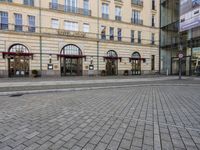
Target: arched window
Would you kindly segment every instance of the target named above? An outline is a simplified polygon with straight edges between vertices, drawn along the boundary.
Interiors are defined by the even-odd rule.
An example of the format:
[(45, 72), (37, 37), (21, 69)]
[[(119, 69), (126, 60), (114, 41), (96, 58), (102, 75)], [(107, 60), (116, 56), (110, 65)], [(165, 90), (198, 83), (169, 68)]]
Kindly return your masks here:
[(111, 50), (107, 52), (107, 56), (110, 57), (117, 57), (118, 56), (116, 52), (113, 50)]
[(71, 44), (64, 46), (61, 51), (61, 54), (64, 55), (82, 55), (82, 51), (81, 50), (78, 46)]
[(9, 52), (20, 53), (29, 53), (29, 51), (27, 47), (21, 44), (16, 44), (12, 45), (9, 49)]
[(134, 52), (132, 55), (132, 58), (141, 58), (141, 56), (138, 52)]

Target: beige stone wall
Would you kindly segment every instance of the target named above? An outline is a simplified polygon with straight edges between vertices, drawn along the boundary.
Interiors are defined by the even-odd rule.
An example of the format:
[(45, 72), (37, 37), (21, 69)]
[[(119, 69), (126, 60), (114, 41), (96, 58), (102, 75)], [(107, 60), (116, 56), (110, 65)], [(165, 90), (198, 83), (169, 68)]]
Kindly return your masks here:
[[(140, 53), (142, 58), (146, 58), (146, 62), (142, 64), (142, 70), (146, 70), (150, 72), (151, 68), (151, 55), (155, 55), (155, 70), (158, 71), (159, 59), (159, 50), (158, 46), (159, 36), (159, 29), (157, 28), (159, 25), (159, 4), (156, 0), (156, 12), (151, 9), (151, 0), (145, 0), (143, 8), (131, 5), (131, 0), (125, 0), (121, 3), (110, 0), (99, 0), (99, 5), (97, 5), (97, 0), (90, 0), (90, 8), (93, 16), (87, 16), (59, 11), (49, 9), (49, 3), (52, 0), (41, 0), (41, 35), (39, 32), (40, 21), (39, 0), (35, 0), (35, 7), (29, 7), (22, 5), (23, 1), (21, 0), (13, 0), (15, 3), (8, 3), (0, 2), (0, 10), (8, 12), (9, 18), (9, 31), (4, 31), (0, 30), (0, 52), (6, 52), (10, 46), (17, 43), (23, 44), (28, 47), (30, 52), (34, 54), (33, 60), (30, 60), (30, 70), (36, 69), (40, 70), (40, 35), (42, 40), (42, 70), (47, 71), (47, 65), (49, 61), (49, 54), (52, 54), (52, 62), (54, 65), (54, 70), (51, 75), (60, 74), (60, 61), (55, 54), (59, 54), (63, 46), (69, 44), (74, 44), (80, 47), (84, 55), (86, 55), (87, 59), (83, 61), (83, 70), (87, 70), (86, 68), (90, 62), (90, 55), (94, 56), (94, 61), (95, 69), (97, 69), (97, 44), (98, 24), (97, 15), (98, 17), (97, 7), (99, 6), (99, 14), (101, 18), (101, 3), (109, 3), (109, 10), (110, 18), (109, 20), (99, 19), (99, 28), (102, 24), (107, 27), (107, 34), (109, 37), (109, 27), (115, 27), (115, 36), (117, 36), (117, 28), (122, 28), (122, 42), (108, 40), (104, 41), (100, 40), (99, 47), (100, 63), (99, 70), (105, 70), (105, 62), (103, 58), (109, 50), (115, 50), (120, 58), (122, 56), (122, 62), (118, 61), (118, 70), (131, 70), (131, 65), (128, 58), (131, 57), (132, 53), (136, 51)], [(52, 18), (60, 20), (59, 29), (64, 29), (64, 21), (73, 21), (79, 23), (79, 31), (83, 32), (83, 23), (87, 23), (90, 24), (90, 32), (86, 34), (86, 38), (64, 36), (58, 35), (58, 31), (51, 28), (51, 20)], [(140, 10), (141, 12), (141, 18), (144, 22), (144, 26), (138, 25), (134, 25), (130, 23), (133, 9)], [(21, 13), (23, 16), (23, 32), (14, 32), (14, 26), (15, 22), (14, 17), (14, 13)], [(28, 33), (28, 15), (32, 15), (36, 17), (36, 33)], [(137, 43), (131, 44), (130, 41), (131, 30), (135, 30), (135, 38), (137, 38), (137, 32), (142, 30), (142, 44), (138, 45)], [(8, 68), (8, 64), (7, 60), (2, 58), (2, 54), (0, 53), (0, 73), (5, 75)], [(115, 16), (115, 6), (122, 6), (122, 21), (120, 22), (114, 20)], [(152, 33), (155, 33), (155, 40), (157, 45), (151, 46), (150, 43)], [(156, 27), (151, 27), (151, 19), (153, 13), (156, 19)], [(83, 4), (82, 0), (78, 0), (78, 6), (76, 7), (82, 8)], [(64, 4), (64, 0), (58, 0), (59, 4)]]

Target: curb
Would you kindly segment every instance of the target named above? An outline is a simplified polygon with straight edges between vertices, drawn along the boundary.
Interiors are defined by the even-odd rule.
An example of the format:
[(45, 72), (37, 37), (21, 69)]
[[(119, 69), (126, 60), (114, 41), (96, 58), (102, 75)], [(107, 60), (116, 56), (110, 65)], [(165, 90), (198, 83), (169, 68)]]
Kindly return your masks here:
[(27, 94), (39, 94), (44, 93), (61, 92), (68, 92), (81, 91), (94, 90), (103, 89), (107, 89), (124, 88), (135, 87), (152, 86), (200, 86), (200, 84), (139, 84), (141, 85), (137, 84), (139, 85), (130, 85), (114, 86), (109, 86), (93, 87), (76, 88), (60, 89), (53, 89), (41, 90), (37, 90), (21, 91), (4, 92), (0, 92), (0, 96), (12, 96), (10, 97), (21, 96)]

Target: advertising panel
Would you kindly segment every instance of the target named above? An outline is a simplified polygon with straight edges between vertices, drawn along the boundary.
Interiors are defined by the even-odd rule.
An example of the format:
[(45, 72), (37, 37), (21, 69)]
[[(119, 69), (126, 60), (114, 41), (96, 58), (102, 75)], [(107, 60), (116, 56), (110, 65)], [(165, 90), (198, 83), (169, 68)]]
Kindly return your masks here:
[(193, 28), (196, 27), (200, 26), (200, 0), (180, 0), (180, 32), (188, 30)]

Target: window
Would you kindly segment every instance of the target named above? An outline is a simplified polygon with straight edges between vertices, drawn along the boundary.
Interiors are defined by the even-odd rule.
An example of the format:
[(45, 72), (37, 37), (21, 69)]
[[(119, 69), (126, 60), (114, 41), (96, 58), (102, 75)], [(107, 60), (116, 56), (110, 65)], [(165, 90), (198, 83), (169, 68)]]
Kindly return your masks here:
[(140, 11), (134, 10), (132, 12), (132, 23), (137, 24), (141, 24), (140, 15)]
[(28, 31), (31, 32), (35, 32), (35, 16), (28, 16), (28, 20), (29, 24)]
[(138, 31), (138, 43), (141, 44), (141, 31)]
[(131, 43), (134, 43), (134, 35), (135, 31), (133, 30), (131, 30)]
[(56, 0), (52, 0), (52, 9), (57, 9), (58, 7), (58, 1)]
[(152, 10), (155, 10), (155, 0), (152, 0)]
[(24, 0), (24, 5), (34, 6), (34, 0)]
[(15, 16), (15, 31), (19, 31), (19, 32), (23, 30), (22, 27), (22, 14), (16, 14), (18, 13), (14, 14)]
[(156, 16), (152, 15), (152, 27), (155, 27), (155, 17)]
[(0, 30), (7, 30), (8, 28), (8, 13), (6, 12), (1, 12), (0, 10)]
[(78, 31), (78, 23), (75, 22), (65, 21), (64, 24), (66, 30), (74, 31)]
[(59, 28), (59, 20), (57, 19), (52, 19), (51, 22), (52, 28), (57, 29)]
[(89, 32), (89, 28), (90, 28), (89, 24), (84, 23), (83, 26), (83, 32), (87, 32), (88, 33)]
[(151, 58), (151, 69), (152, 71), (155, 70), (155, 55), (152, 55)]
[(106, 38), (106, 26), (101, 26), (101, 39), (105, 40)]
[(70, 12), (76, 13), (77, 11), (77, 0), (65, 0), (65, 11)]
[(89, 7), (89, 0), (84, 0), (83, 3), (83, 7), (84, 15), (88, 16), (90, 14)]
[(112, 27), (110, 27), (110, 40), (114, 40), (114, 28)]
[(122, 29), (120, 28), (118, 28), (118, 41), (122, 41)]
[(115, 20), (117, 20), (121, 21), (121, 7), (116, 6), (115, 9)]
[(102, 18), (107, 19), (109, 19), (109, 5), (104, 3), (102, 5)]
[(154, 45), (155, 43), (155, 35), (156, 34), (152, 33), (151, 38), (151, 44)]

